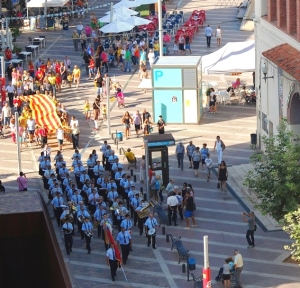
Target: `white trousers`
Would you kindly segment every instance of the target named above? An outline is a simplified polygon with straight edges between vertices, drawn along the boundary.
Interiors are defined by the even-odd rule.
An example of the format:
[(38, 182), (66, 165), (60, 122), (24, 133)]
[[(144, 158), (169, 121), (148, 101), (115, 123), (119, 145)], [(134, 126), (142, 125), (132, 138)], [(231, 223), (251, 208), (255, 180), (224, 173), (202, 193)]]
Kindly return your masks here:
[(223, 153), (222, 149), (217, 149), (216, 152), (217, 150), (218, 164), (221, 164), (222, 160), (222, 153), (223, 155), (222, 151)]

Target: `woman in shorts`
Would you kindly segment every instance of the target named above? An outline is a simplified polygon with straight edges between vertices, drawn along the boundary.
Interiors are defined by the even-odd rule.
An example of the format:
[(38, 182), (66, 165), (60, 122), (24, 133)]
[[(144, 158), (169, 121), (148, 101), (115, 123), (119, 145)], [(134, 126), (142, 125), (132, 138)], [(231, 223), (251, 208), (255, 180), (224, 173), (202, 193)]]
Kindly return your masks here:
[(62, 128), (58, 128), (56, 132), (57, 139), (58, 143), (58, 147), (60, 151), (62, 151), (64, 138), (64, 130)]

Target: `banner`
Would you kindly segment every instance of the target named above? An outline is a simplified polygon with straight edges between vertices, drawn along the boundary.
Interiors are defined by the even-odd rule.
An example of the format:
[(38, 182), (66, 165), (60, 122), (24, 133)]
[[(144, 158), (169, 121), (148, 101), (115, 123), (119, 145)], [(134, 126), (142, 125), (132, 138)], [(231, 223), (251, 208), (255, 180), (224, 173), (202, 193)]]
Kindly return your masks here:
[(33, 119), (35, 119), (37, 124), (40, 126), (44, 125), (48, 130), (49, 132), (53, 132), (57, 130), (57, 129), (61, 127), (61, 123), (60, 119), (57, 114), (56, 109), (56, 107), (54, 103), (48, 96), (44, 95), (32, 95), (28, 96), (24, 96), (20, 99), (23, 101), (29, 101), (29, 105), (31, 110), (32, 110), (32, 115)]
[(115, 242), (115, 241), (109, 228), (107, 225), (104, 225), (103, 228), (105, 235), (105, 239), (109, 241), (108, 242), (114, 245), (114, 247), (116, 258), (121, 265), (122, 263), (122, 261), (121, 254), (117, 245)]
[(0, 78), (0, 85), (1, 97), (2, 107), (4, 107), (6, 100), (6, 93), (5, 80), (6, 82), (5, 78)]

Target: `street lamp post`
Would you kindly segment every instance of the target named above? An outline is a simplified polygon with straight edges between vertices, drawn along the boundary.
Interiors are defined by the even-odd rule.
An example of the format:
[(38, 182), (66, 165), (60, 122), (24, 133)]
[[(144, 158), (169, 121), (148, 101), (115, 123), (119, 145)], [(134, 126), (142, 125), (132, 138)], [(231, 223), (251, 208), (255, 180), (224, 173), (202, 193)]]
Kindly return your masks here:
[(158, 0), (158, 16), (159, 32), (159, 53), (160, 57), (163, 57), (163, 38), (162, 21), (162, 0)]

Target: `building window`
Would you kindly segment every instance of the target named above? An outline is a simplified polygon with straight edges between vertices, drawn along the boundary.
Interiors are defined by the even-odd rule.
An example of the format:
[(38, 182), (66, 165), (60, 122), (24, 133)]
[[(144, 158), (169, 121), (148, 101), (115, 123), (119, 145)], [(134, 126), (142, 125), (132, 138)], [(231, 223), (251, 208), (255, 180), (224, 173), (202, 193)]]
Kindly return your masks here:
[(262, 126), (263, 132), (264, 130), (267, 134), (268, 132), (268, 122), (267, 115), (265, 115), (262, 111), (262, 116), (261, 120), (262, 122)]

